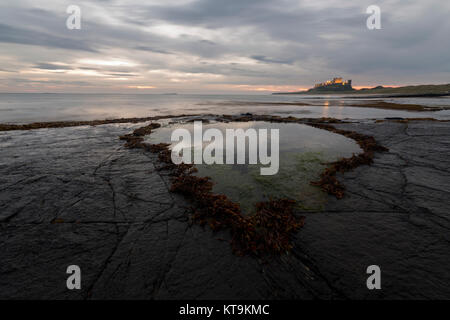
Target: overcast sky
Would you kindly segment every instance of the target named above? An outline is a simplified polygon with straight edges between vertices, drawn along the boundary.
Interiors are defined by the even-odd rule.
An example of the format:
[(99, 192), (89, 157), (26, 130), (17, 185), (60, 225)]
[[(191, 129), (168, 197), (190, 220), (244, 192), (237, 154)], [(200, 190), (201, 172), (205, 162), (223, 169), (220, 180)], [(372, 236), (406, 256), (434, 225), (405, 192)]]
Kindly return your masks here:
[[(306, 88), (334, 76), (353, 79), (354, 86), (397, 85), (428, 83), (450, 83), (450, 0), (360, 0), (356, 1), (328, 0), (101, 0), (94, 1), (38, 0), (0, 0), (0, 92), (128, 92), (151, 93), (171, 92), (186, 93), (218, 93), (288, 91)], [(377, 4), (381, 9), (382, 30), (368, 30), (366, 26), (366, 7)], [(69, 30), (66, 26), (68, 5), (78, 5), (81, 9), (81, 30)]]

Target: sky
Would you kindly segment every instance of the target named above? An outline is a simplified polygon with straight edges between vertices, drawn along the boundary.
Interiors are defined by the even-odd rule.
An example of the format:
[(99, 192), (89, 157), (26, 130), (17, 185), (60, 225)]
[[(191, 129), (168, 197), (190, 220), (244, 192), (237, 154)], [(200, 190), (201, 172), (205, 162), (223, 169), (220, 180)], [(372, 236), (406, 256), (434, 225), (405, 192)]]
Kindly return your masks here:
[[(450, 0), (358, 0), (354, 1), (332, 0), (101, 0), (94, 1), (56, 0), (0, 0), (0, 92), (169, 93), (262, 93), (303, 90), (336, 76), (352, 79), (355, 87), (369, 87), (379, 85), (401, 85), (450, 83)], [(365, 11), (372, 4), (381, 8), (381, 29), (369, 30), (365, 24), (369, 15)], [(81, 29), (67, 29), (66, 21), (70, 15), (66, 11), (71, 4), (81, 8)]]

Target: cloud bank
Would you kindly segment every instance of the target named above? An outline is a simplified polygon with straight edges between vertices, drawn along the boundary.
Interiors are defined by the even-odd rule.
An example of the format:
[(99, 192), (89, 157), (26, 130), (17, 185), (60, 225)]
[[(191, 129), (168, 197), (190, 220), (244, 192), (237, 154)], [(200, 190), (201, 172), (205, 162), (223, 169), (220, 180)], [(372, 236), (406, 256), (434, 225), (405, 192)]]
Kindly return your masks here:
[[(412, 1), (391, 0), (346, 2), (334, 0), (205, 0), (139, 1), (111, 0), (89, 1), (43, 0), (37, 1), (17, 0), (12, 3), (0, 4), (0, 92), (142, 92), (219, 93), (258, 92), (301, 89), (334, 76), (352, 78), (356, 86), (395, 85), (450, 82), (450, 41), (450, 2), (442, 0)], [(366, 8), (373, 4), (380, 6), (382, 15), (382, 30), (368, 30), (366, 26)], [(82, 14), (80, 30), (69, 30), (66, 26), (66, 8), (71, 4), (79, 5)]]

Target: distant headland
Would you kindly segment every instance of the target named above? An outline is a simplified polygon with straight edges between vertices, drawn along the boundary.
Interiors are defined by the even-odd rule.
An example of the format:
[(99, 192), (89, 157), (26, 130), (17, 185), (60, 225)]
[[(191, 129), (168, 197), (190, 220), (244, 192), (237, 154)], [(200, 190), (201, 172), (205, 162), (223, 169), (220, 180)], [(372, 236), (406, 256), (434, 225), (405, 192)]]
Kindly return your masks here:
[(340, 77), (336, 77), (331, 80), (315, 84), (313, 88), (304, 91), (290, 92), (283, 92), (271, 93), (275, 95), (286, 95), (290, 94), (309, 95), (338, 94), (346, 94), (355, 95), (360, 98), (363, 93), (371, 96), (376, 95), (387, 97), (427, 97), (446, 96), (450, 96), (450, 84), (434, 85), (421, 85), (397, 87), (390, 87), (378, 86), (371, 88), (354, 89), (352, 86), (352, 80), (345, 81)]

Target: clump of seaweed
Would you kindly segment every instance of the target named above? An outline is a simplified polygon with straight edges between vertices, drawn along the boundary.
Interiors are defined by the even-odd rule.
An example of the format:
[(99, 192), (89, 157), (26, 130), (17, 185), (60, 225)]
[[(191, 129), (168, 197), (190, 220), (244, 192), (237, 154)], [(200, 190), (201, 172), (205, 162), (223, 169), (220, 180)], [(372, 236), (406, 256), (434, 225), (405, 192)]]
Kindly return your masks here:
[(283, 199), (279, 200), (273, 200), (256, 203), (256, 213), (249, 217), (251, 224), (255, 226), (256, 232), (255, 238), (258, 240), (255, 244), (257, 250), (261, 250), (265, 252), (281, 253), (292, 248), (291, 236), (302, 227), (304, 226), (305, 217), (296, 217), (293, 212), (295, 201), (287, 199)]
[(149, 135), (152, 131), (152, 130), (160, 127), (162, 126), (158, 123), (150, 123), (149, 125), (136, 129), (133, 131), (133, 135), (136, 136), (143, 137), (141, 136)]
[(125, 140), (126, 142), (125, 146), (129, 148), (144, 148), (146, 144), (143, 144), (144, 139), (143, 137), (151, 133), (153, 129), (159, 128), (161, 125), (158, 123), (152, 123), (148, 125), (134, 130), (131, 134), (127, 134), (122, 136), (120, 136), (120, 140)]
[(152, 144), (148, 147), (148, 151), (150, 151), (154, 153), (157, 153), (162, 151), (167, 150), (167, 149), (170, 145), (171, 144), (164, 143), (160, 143), (158, 144)]

